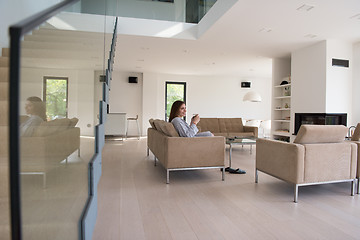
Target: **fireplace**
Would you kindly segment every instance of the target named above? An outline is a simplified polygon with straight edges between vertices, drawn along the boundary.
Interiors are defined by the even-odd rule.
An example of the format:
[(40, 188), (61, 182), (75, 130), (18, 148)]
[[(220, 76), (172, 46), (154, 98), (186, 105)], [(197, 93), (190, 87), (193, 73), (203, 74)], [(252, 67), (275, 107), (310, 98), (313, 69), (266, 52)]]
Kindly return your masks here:
[(346, 126), (347, 124), (347, 114), (345, 113), (330, 113), (332, 114), (326, 113), (295, 113), (295, 125), (294, 134), (296, 135), (299, 129), (302, 124), (323, 125), (342, 125)]

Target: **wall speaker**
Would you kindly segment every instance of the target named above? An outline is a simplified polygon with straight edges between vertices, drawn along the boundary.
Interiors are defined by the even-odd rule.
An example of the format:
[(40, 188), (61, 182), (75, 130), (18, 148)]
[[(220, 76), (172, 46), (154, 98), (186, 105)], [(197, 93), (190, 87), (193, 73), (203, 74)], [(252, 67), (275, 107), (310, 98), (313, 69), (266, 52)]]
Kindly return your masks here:
[(99, 77), (99, 81), (102, 82), (106, 82), (106, 75), (100, 75)]
[(135, 77), (130, 76), (128, 80), (129, 83), (138, 83), (138, 79), (139, 78)]
[(241, 82), (241, 88), (251, 88), (251, 82)]

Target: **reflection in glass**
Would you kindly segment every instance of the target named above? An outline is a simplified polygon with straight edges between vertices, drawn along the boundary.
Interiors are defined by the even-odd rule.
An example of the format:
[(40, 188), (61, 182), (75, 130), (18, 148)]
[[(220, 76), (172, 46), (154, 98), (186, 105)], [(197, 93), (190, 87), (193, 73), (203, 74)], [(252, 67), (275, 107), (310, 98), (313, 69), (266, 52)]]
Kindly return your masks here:
[[(95, 72), (104, 72), (104, 49), (107, 53), (112, 39), (104, 33), (105, 16), (91, 16), (70, 12), (57, 14), (40, 27), (24, 37), (21, 48), (20, 114), (20, 122), (19, 127), (21, 132), (20, 143), (21, 207), (23, 239), (79, 239), (79, 222), (89, 195), (88, 165), (95, 153), (94, 132), (99, 106), (97, 98)], [(99, 22), (94, 31), (90, 31), (87, 24), (84, 29), (79, 22)], [(73, 6), (72, 11), (77, 8)]]
[(46, 99), (46, 114), (48, 119), (65, 118), (67, 117), (68, 89), (68, 78), (60, 78), (48, 77), (44, 77), (44, 99)]

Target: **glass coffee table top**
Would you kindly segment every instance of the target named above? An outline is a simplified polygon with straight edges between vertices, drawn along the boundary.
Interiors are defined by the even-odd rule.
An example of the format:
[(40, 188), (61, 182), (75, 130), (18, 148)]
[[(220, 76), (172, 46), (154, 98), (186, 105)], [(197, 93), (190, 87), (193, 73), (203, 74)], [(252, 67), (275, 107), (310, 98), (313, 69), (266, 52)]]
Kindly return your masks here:
[(226, 144), (232, 144), (245, 145), (249, 145), (256, 144), (256, 139), (258, 138), (254, 137), (240, 137), (242, 138), (238, 137), (226, 137)]

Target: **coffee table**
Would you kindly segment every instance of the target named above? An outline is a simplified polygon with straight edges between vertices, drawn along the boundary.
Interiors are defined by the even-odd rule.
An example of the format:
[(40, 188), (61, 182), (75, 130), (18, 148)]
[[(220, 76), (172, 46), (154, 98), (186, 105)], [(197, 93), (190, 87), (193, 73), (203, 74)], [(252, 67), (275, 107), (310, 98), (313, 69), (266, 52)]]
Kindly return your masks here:
[(235, 145), (250, 145), (250, 154), (252, 154), (252, 146), (256, 144), (256, 137), (230, 137), (232, 138), (226, 137), (226, 145), (227, 143), (230, 147), (229, 152), (229, 168), (231, 168), (232, 149), (232, 146)]

